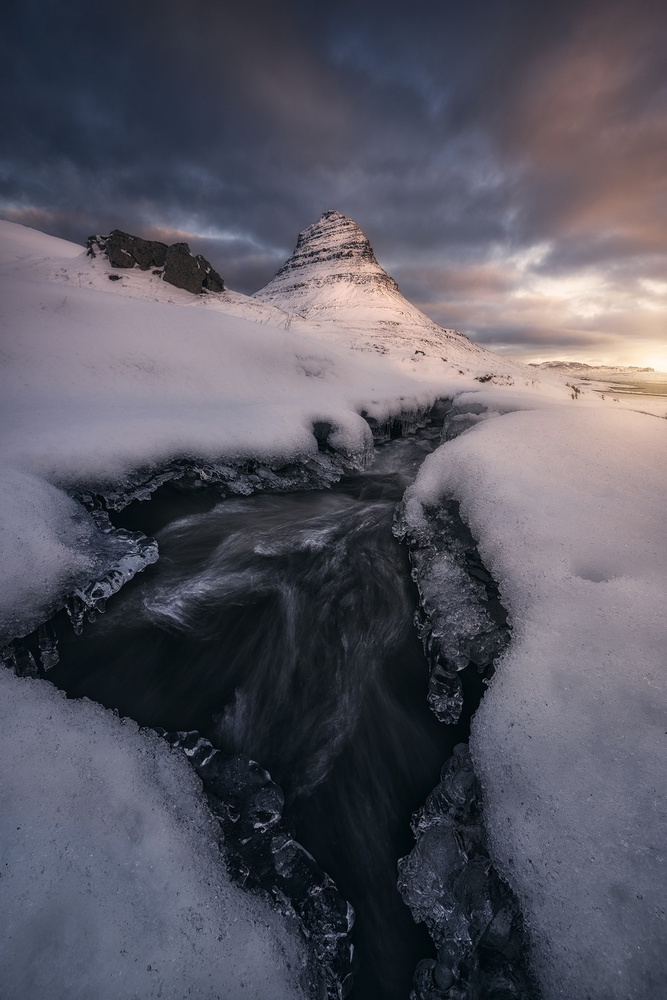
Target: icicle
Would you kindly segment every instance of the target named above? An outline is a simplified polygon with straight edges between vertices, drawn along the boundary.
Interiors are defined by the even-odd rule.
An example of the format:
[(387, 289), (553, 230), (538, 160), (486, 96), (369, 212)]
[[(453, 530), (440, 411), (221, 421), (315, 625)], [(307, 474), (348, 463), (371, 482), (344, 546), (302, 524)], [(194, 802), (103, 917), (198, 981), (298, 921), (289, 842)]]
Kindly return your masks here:
[(40, 626), (38, 630), (38, 639), (40, 660), (42, 667), (46, 672), (58, 664), (59, 660), (58, 645), (57, 637), (54, 628), (49, 622)]

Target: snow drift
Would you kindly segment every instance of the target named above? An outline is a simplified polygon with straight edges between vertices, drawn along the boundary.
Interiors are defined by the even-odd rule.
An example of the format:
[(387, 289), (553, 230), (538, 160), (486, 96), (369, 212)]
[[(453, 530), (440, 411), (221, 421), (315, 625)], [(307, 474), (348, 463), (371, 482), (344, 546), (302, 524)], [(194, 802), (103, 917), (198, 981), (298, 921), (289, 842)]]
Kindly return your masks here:
[(533, 941), (534, 962), (546, 998), (586, 997), (614, 1000), (660, 995), (667, 978), (665, 940), (665, 828), (667, 748), (663, 724), (667, 707), (665, 668), (665, 628), (667, 537), (665, 532), (667, 424), (647, 416), (558, 407), (541, 411), (510, 413), (475, 427), (428, 458), (406, 499), (405, 518), (416, 532), (430, 508), (455, 495), (511, 612), (514, 637), (474, 720), (471, 750), (484, 787), (486, 819), (495, 863), (519, 895)]
[(204, 804), (198, 781), (187, 762), (155, 735), (87, 701), (72, 702), (46, 682), (14, 677), (8, 670), (0, 670), (0, 730), (2, 734), (3, 784), (0, 835), (3, 862), (0, 895), (5, 930), (0, 945), (3, 996), (9, 1000), (81, 1000), (132, 997), (196, 998), (203, 1000), (242, 995), (262, 1000), (285, 1000), (307, 995), (305, 954), (297, 935), (260, 897), (254, 898), (231, 885), (217, 845), (218, 828)]

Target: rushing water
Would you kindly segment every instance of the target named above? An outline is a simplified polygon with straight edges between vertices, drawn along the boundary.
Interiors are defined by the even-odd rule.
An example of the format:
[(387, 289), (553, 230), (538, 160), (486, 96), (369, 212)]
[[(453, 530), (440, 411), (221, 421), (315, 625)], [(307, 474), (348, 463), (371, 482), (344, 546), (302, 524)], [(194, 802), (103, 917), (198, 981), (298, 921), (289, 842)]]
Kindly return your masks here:
[(353, 996), (363, 1000), (407, 998), (416, 960), (429, 953), (430, 942), (423, 928), (415, 926), (396, 889), (396, 861), (411, 849), (410, 814), (424, 801), (453, 745), (467, 735), (467, 719), (457, 727), (440, 726), (427, 708), (427, 667), (411, 621), (417, 603), (406, 550), (391, 535), (394, 507), (431, 445), (427, 438), (383, 445), (372, 470), (324, 491), (222, 500), (206, 492), (185, 494), (166, 486), (150, 503), (132, 505), (116, 522), (157, 536), (161, 559), (111, 601), (106, 615), (85, 629), (83, 638), (61, 634), (61, 662), (49, 676), (72, 696), (86, 695), (146, 725), (173, 730), (197, 729), (223, 750), (246, 753), (268, 769), (287, 795), (286, 817), (301, 842), (335, 880), (358, 914), (354, 934), (359, 964)]

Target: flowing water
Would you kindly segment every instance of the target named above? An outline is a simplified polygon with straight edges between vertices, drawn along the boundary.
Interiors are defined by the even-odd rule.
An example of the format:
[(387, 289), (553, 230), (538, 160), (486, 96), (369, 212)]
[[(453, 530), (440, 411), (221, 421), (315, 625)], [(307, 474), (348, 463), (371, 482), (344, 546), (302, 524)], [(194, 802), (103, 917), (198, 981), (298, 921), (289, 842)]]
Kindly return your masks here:
[(364, 1000), (407, 998), (415, 963), (432, 949), (425, 931), (414, 924), (396, 889), (396, 860), (411, 849), (410, 814), (423, 803), (453, 745), (467, 736), (468, 718), (456, 727), (443, 727), (427, 707), (427, 667), (412, 621), (417, 601), (406, 549), (391, 536), (394, 507), (432, 444), (427, 438), (395, 441), (377, 449), (377, 460), (370, 472), (345, 480), (330, 490), (220, 500), (211, 492), (184, 493), (165, 486), (150, 503), (134, 504), (114, 519), (117, 524), (156, 535), (161, 558), (111, 601), (106, 615), (86, 628), (81, 639), (60, 629), (61, 663), (48, 675), (72, 697), (87, 696), (145, 725), (174, 730), (197, 729), (224, 751), (246, 753), (267, 768), (286, 793), (285, 817), (298, 838), (336, 882), (358, 913), (353, 937), (360, 963), (352, 996)]

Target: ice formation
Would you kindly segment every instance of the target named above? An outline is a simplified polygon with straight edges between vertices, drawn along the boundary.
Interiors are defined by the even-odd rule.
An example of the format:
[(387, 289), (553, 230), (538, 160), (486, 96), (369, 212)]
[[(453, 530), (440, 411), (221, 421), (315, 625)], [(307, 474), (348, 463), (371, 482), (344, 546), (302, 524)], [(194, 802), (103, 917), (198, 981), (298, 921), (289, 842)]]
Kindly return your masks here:
[(3, 540), (3, 576), (0, 606), (0, 648), (10, 640), (25, 635), (47, 620), (67, 602), (75, 629), (79, 629), (85, 611), (91, 612), (103, 610), (105, 601), (138, 572), (157, 559), (157, 545), (140, 534), (114, 529), (103, 511), (88, 512), (65, 492), (34, 476), (9, 468), (0, 471), (0, 534)]
[(209, 803), (222, 828), (229, 871), (235, 881), (249, 890), (260, 889), (270, 893), (281, 911), (299, 922), (313, 955), (319, 990), (333, 1000), (346, 996), (352, 984), (351, 972), (353, 951), (349, 936), (354, 920), (354, 910), (338, 891), (332, 879), (320, 869), (315, 860), (291, 835), (282, 821), (283, 793), (263, 768), (242, 754), (225, 755), (197, 733), (163, 733), (169, 744), (182, 750), (203, 782)]
[(420, 609), (415, 622), (430, 667), (429, 702), (434, 713), (442, 722), (451, 723), (458, 721), (464, 703), (460, 672), (471, 666), (486, 676), (490, 676), (494, 662), (507, 646), (509, 637), (505, 610), (500, 603), (496, 585), (481, 562), (472, 536), (460, 518), (457, 503), (451, 500), (424, 509), (420, 524), (413, 525), (405, 518), (402, 506), (398, 509), (394, 527), (395, 536), (409, 541), (413, 577), (419, 590)]
[(459, 744), (443, 768), (440, 783), (430, 794), (423, 808), (414, 816), (412, 826), (417, 843), (412, 852), (398, 863), (399, 888), (416, 921), (425, 923), (438, 950), (436, 959), (426, 959), (420, 962), (415, 974), (412, 1000), (431, 1000), (482, 997), (486, 1000), (529, 1000), (539, 995), (527, 967), (527, 942), (521, 913), (512, 891), (499, 877), (491, 862), (483, 820), (480, 791), (467, 746)]

